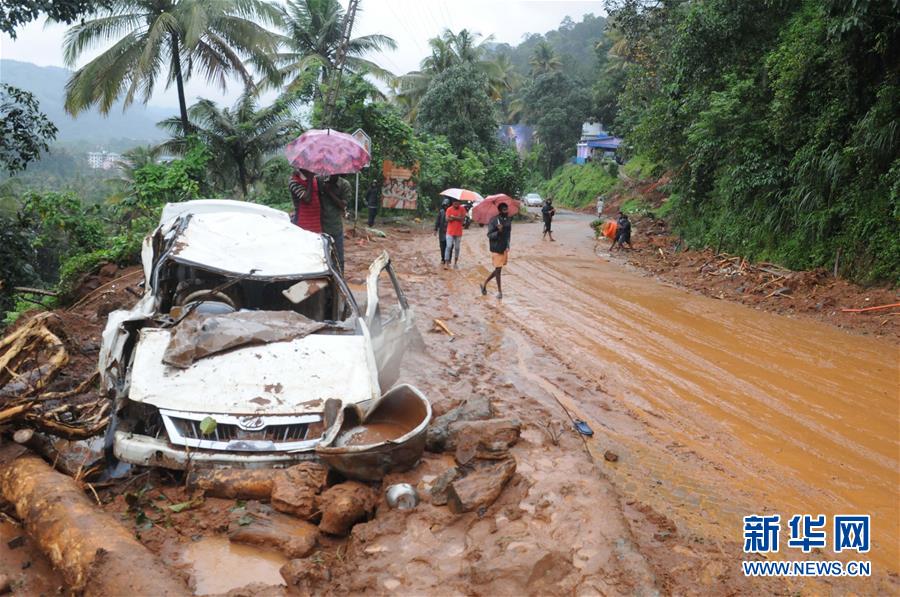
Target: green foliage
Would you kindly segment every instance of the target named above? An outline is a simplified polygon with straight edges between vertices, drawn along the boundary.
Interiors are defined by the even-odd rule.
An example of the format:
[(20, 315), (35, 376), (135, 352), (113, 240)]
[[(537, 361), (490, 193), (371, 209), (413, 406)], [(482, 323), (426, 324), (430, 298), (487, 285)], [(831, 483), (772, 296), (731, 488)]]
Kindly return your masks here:
[(3, 314), (3, 309), (0, 307), (0, 315), (4, 315), (0, 321), (0, 330), (13, 324), (25, 313), (36, 309), (41, 310), (51, 310), (57, 307), (59, 302), (57, 297), (34, 294), (35, 293), (23, 293), (15, 296), (14, 304)]
[(63, 261), (59, 269), (59, 280), (56, 286), (63, 300), (70, 298), (82, 276), (95, 271), (105, 263), (115, 263), (121, 265), (133, 264), (139, 262), (143, 238), (156, 226), (157, 218), (143, 217), (131, 221), (127, 229), (120, 234), (108, 238), (104, 248), (74, 254)]
[[(772, 260), (796, 268), (831, 267), (840, 251), (842, 272), (857, 280), (900, 282), (900, 211), (897, 192), (900, 146), (900, 21), (884, 17), (897, 11), (896, 0), (765, 2), (715, 0), (699, 3), (681, 1), (650, 6), (637, 0), (620, 0), (612, 6), (611, 16), (623, 38), (614, 53), (622, 59), (627, 75), (618, 95), (618, 124), (640, 156), (675, 172), (672, 189), (678, 198), (667, 207), (678, 230), (691, 245), (710, 245), (754, 258)], [(645, 170), (640, 163), (626, 167), (626, 174)]]
[(595, 203), (597, 196), (608, 192), (616, 183), (617, 179), (609, 175), (607, 170), (603, 165), (590, 163), (583, 165), (568, 164), (557, 170), (553, 177), (542, 185), (540, 192), (543, 196), (552, 198), (558, 206), (577, 208), (587, 207)]
[(15, 28), (28, 23), (36, 19), (43, 13), (52, 20), (71, 23), (85, 13), (104, 7), (108, 7), (112, 4), (111, 0), (17, 0), (13, 2), (4, 2), (0, 7), (0, 31), (7, 34), (14, 39), (16, 38)]
[(534, 33), (527, 35), (521, 43), (515, 46), (507, 44), (495, 44), (491, 51), (495, 55), (506, 54), (519, 74), (524, 77), (531, 73), (531, 60), (538, 45), (546, 43), (560, 60), (562, 72), (574, 78), (587, 80), (595, 73), (594, 50), (595, 46), (603, 41), (607, 22), (604, 17), (586, 13), (578, 23), (568, 16), (560, 23), (559, 27), (543, 34)]
[(52, 283), (56, 281), (56, 274), (61, 263), (67, 255), (96, 250), (105, 244), (105, 227), (96, 206), (86, 207), (77, 196), (71, 193), (39, 193), (31, 192), (25, 197), (19, 212), (17, 225), (24, 233), (34, 254), (31, 263), (43, 282)]
[(249, 198), (252, 201), (273, 207), (280, 208), (284, 206), (289, 211), (292, 205), (288, 186), (293, 169), (285, 157), (278, 156), (267, 161), (261, 171), (261, 184)]
[(487, 86), (487, 78), (470, 64), (461, 64), (452, 67), (435, 77), (421, 101), (416, 122), (418, 127), (425, 133), (446, 136), (451, 145), (458, 154), (465, 148), (476, 150), (490, 150), (497, 144), (496, 133), (498, 125), (491, 100), (484, 91)]
[(640, 154), (633, 157), (624, 164), (621, 169), (625, 176), (638, 180), (649, 178), (661, 174), (661, 169), (659, 165), (651, 160), (645, 155)]
[(150, 163), (133, 172), (134, 181), (130, 195), (121, 201), (120, 208), (128, 213), (146, 216), (154, 213), (166, 203), (188, 200), (198, 198), (205, 187), (206, 168), (211, 156), (207, 147), (196, 141), (192, 141), (182, 159), (174, 160), (166, 164)]
[(30, 244), (27, 232), (19, 223), (15, 217), (0, 215), (0, 314), (14, 306), (14, 298), (13, 286), (32, 284), (37, 276), (33, 266), (35, 252)]
[(534, 124), (536, 133), (541, 140), (541, 157), (543, 164), (543, 173), (547, 176), (574, 153), (575, 146), (580, 137), (582, 124), (588, 117), (591, 102), (590, 93), (561, 71), (539, 76), (525, 92), (525, 120)]
[(179, 155), (192, 147), (191, 143), (205, 147), (211, 159), (209, 178), (217, 183), (217, 187), (231, 193), (237, 186), (243, 198), (247, 197), (253, 185), (259, 181), (266, 161), (300, 133), (302, 129), (299, 121), (291, 114), (299, 99), (293, 96), (282, 96), (266, 107), (259, 107), (255, 90), (246, 90), (231, 107), (220, 108), (216, 103), (202, 98), (189, 109), (191, 136), (184, 136), (180, 118), (174, 117), (160, 123), (160, 127), (168, 131), (173, 137), (159, 148)]
[(24, 170), (27, 165), (40, 157), (41, 153), (49, 150), (49, 142), (55, 138), (58, 131), (57, 127), (39, 110), (38, 102), (31, 93), (0, 82), (0, 170), (5, 170), (11, 174), (17, 171)]

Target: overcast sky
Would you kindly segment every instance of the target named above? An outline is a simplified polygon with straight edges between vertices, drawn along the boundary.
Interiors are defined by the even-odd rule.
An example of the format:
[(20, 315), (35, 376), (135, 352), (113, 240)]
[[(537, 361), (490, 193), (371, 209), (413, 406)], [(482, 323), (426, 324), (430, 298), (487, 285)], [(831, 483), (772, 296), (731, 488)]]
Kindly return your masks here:
[[(437, 36), (445, 27), (456, 31), (466, 28), (486, 36), (493, 34), (496, 41), (517, 44), (527, 33), (542, 33), (557, 28), (564, 17), (570, 16), (577, 22), (587, 13), (604, 14), (602, 1), (538, 0), (361, 0), (353, 35), (357, 36), (372, 33), (385, 33), (397, 40), (398, 50), (369, 56), (377, 63), (397, 74), (416, 69), (427, 53), (427, 39)], [(0, 33), (0, 57), (34, 63), (43, 66), (63, 66), (62, 43), (66, 27), (62, 25), (46, 25), (40, 20), (19, 29), (16, 41)], [(198, 96), (231, 102), (241, 92), (238, 84), (232, 84), (224, 96), (218, 88), (208, 86), (200, 78), (189, 82), (186, 89), (189, 105)], [(162, 91), (162, 84), (150, 104), (167, 107), (178, 106), (174, 88)], [(79, 67), (105, 48), (100, 48), (84, 56)]]

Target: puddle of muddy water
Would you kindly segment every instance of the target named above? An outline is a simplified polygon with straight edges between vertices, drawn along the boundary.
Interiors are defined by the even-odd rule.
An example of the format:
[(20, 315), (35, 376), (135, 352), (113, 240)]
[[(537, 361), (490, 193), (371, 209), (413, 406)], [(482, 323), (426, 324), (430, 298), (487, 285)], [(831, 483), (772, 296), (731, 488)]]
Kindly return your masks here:
[(288, 560), (279, 553), (250, 546), (231, 543), (226, 537), (209, 537), (190, 544), (184, 550), (182, 558), (191, 576), (191, 586), (196, 595), (210, 595), (219, 594), (254, 583), (274, 585), (285, 585), (279, 570)]

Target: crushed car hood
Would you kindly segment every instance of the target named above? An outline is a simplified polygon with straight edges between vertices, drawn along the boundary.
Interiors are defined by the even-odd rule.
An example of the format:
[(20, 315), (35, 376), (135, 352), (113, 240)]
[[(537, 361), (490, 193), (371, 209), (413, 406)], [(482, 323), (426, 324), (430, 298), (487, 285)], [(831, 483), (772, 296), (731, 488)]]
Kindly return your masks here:
[(346, 404), (377, 398), (380, 394), (374, 359), (366, 336), (343, 334), (313, 334), (294, 340), (240, 348), (199, 360), (183, 370), (163, 364), (163, 357), (170, 340), (170, 330), (151, 328), (141, 330), (132, 368), (129, 396), (131, 400), (166, 409), (215, 414), (266, 414), (277, 415), (321, 413), (326, 399), (335, 398)]

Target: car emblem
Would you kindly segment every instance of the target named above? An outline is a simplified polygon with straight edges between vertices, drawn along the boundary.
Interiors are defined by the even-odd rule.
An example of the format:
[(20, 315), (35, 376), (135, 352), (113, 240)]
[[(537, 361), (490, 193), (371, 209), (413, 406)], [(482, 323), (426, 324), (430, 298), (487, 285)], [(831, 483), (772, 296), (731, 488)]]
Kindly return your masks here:
[(245, 431), (255, 431), (263, 429), (266, 425), (263, 419), (258, 416), (246, 416), (238, 419), (237, 427)]

